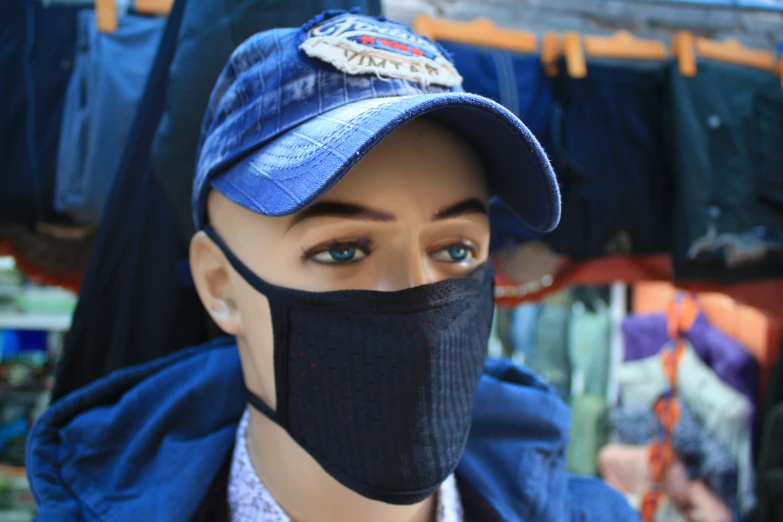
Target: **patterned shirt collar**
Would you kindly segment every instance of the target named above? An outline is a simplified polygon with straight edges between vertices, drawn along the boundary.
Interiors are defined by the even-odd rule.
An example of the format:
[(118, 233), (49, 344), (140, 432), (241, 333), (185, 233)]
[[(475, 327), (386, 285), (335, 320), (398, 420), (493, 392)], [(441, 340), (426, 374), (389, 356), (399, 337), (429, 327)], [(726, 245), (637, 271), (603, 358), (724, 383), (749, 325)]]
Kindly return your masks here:
[[(247, 449), (246, 436), (250, 411), (246, 410), (238, 427), (232, 460), (228, 488), (228, 501), (232, 522), (292, 522), (261, 482), (251, 463)], [(437, 495), (437, 513), (436, 522), (463, 522), (463, 512), (459, 492), (454, 475), (450, 475), (442, 485)]]

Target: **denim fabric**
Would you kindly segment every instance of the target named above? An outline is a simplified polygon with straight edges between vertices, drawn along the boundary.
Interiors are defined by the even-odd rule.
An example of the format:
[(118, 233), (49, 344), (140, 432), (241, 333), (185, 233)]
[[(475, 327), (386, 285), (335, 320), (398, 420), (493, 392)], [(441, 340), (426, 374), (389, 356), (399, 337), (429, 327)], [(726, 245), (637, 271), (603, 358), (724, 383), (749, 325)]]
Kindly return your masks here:
[[(163, 522), (190, 520), (199, 507), (220, 467), (231, 452), (239, 420), (246, 407), (238, 349), (234, 338), (225, 338), (132, 368), (123, 369), (55, 403), (38, 420), (28, 439), (26, 460), (30, 483), (39, 510), (37, 520), (153, 520)], [(466, 481), (490, 507), (484, 513), (496, 512), (506, 522), (553, 520), (564, 522), (638, 521), (638, 517), (619, 494), (598, 480), (572, 476), (566, 471), (564, 457), (570, 419), (568, 408), (533, 374), (508, 362), (487, 361), (477, 392), (472, 427), (465, 451), (456, 473), (458, 481)], [(498, 520), (480, 517), (474, 520)]]
[[(759, 377), (759, 365), (753, 354), (732, 338), (711, 325), (704, 315), (700, 312), (690, 330), (683, 333), (701, 359), (710, 367), (721, 380), (744, 395), (751, 404), (756, 404), (760, 382)], [(649, 315), (631, 315), (624, 320), (622, 329), (624, 340), (624, 357), (626, 361), (642, 359), (656, 355), (669, 340), (666, 325), (666, 318), (664, 314), (651, 314)]]
[(764, 88), (757, 93), (754, 109), (755, 127), (756, 131), (751, 138), (757, 141), (754, 160), (758, 166), (756, 173), (756, 193), (760, 223), (780, 223), (783, 212), (783, 124), (783, 89)]
[[(742, 395), (722, 382), (698, 357), (687, 342), (687, 346), (678, 368), (677, 391), (679, 397), (690, 409), (694, 417), (706, 434), (727, 448), (738, 467), (738, 481), (737, 498), (740, 512), (743, 516), (750, 512), (756, 502), (751, 449), (753, 405)], [(651, 409), (654, 403), (670, 386), (660, 358), (658, 356), (621, 364), (617, 373), (623, 407)]]
[(239, 44), (255, 33), (278, 27), (298, 27), (325, 9), (347, 9), (358, 5), (365, 14), (380, 15), (380, 0), (310, 0), (302, 2), (280, 2), (269, 0), (227, 0), (223, 2), (191, 2), (187, 7), (176, 44), (176, 54), (170, 66), (170, 86), (165, 94), (166, 106), (163, 118), (157, 130), (152, 151), (153, 172), (173, 205), (180, 241), (187, 245), (194, 231), (192, 216), (191, 195), (197, 148), (203, 119), (213, 87), (231, 54)]
[(521, 119), (547, 150), (551, 120), (552, 92), (552, 79), (544, 75), (538, 55), (528, 55), (496, 49), (485, 48), (451, 42), (441, 42), (441, 46), (450, 53), (455, 65), (463, 77), (463, 87), (466, 92), (477, 94), (491, 99), (501, 104)]
[(332, 11), (321, 14), (300, 28), (270, 30), (254, 35), (236, 49), (214, 87), (202, 128), (193, 187), (193, 217), (197, 229), (205, 225), (207, 196), (212, 188), (250, 211), (269, 216), (290, 215), (313, 203), (339, 181), (358, 161), (389, 134), (413, 119), (424, 116), (438, 121), (466, 139), (483, 161), (488, 189), (499, 196), (529, 226), (544, 232), (556, 227), (560, 214), (559, 190), (550, 162), (537, 140), (515, 115), (492, 100), (462, 91), (460, 76), (436, 43), (395, 22), (344, 11)]
[(555, 169), (561, 182), (563, 209), (561, 224), (547, 240), (558, 251), (578, 259), (625, 252), (652, 253), (669, 251), (671, 243), (671, 174), (665, 152), (665, 136), (662, 116), (667, 109), (665, 71), (661, 65), (627, 64), (621, 66), (591, 63), (586, 79), (574, 79), (565, 74), (559, 76), (555, 82), (555, 98), (552, 116), (552, 145)]
[(169, 201), (153, 177), (149, 164), (149, 152), (154, 129), (162, 113), (170, 60), (173, 53), (185, 0), (176, 0), (168, 18), (159, 49), (148, 79), (122, 158), (121, 164), (96, 238), (92, 256), (81, 287), (80, 297), (57, 370), (53, 401), (120, 368), (149, 361), (182, 348), (203, 342), (213, 336), (212, 325), (193, 287), (183, 283), (178, 268), (180, 261), (187, 258), (187, 248), (178, 242), (174, 218)]
[(72, 71), (72, 62), (77, 40), (76, 21), (77, 9), (55, 5), (44, 8), (38, 0), (5, 0), (0, 3), (0, 19), (3, 27), (0, 36), (0, 145), (0, 224), (46, 221), (69, 222), (68, 217), (55, 212), (53, 199), (55, 180), (56, 163), (64, 96)]
[[(686, 466), (692, 478), (702, 479), (735, 513), (738, 507), (737, 490), (737, 463), (727, 448), (708, 435), (695, 419), (687, 405), (681, 403), (681, 416), (673, 432), (675, 450)], [(658, 420), (650, 409), (617, 408), (610, 411), (609, 418), (613, 432), (621, 444), (645, 445), (658, 438), (661, 428)]]
[[(551, 113), (553, 93), (552, 79), (544, 75), (538, 55), (530, 55), (451, 42), (441, 42), (442, 46), (450, 53), (454, 62), (464, 79), (463, 88), (468, 92), (478, 94), (494, 100), (504, 106), (520, 118), (536, 137), (547, 152), (551, 155), (550, 138)], [(509, 208), (499, 200), (493, 200), (490, 207), (493, 245), (500, 246), (505, 240), (522, 241), (541, 238), (541, 234), (526, 226), (520, 220)]]
[(55, 202), (57, 209), (83, 223), (95, 223), (99, 222), (117, 173), (131, 126), (135, 118), (148, 74), (158, 47), (165, 19), (129, 15), (120, 17), (117, 30), (111, 33), (98, 33), (95, 11), (85, 10), (79, 13), (78, 22), (79, 41), (74, 63), (74, 72), (67, 91), (62, 123), (62, 138), (59, 145)]
[(679, 278), (715, 278), (729, 282), (779, 276), (783, 271), (783, 199), (780, 194), (783, 183), (783, 98), (778, 77), (764, 71), (722, 63), (705, 61), (699, 63), (699, 73), (693, 78), (683, 78), (673, 66), (670, 83), (672, 103), (671, 119), (677, 199), (675, 217), (676, 240), (674, 250), (675, 276)]

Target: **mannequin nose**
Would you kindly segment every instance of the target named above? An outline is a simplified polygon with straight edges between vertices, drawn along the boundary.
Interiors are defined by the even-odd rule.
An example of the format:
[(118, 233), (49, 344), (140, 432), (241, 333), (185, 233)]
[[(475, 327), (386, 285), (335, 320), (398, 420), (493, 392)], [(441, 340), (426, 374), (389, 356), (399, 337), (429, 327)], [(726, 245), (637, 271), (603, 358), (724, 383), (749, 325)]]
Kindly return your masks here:
[(410, 252), (389, 260), (385, 267), (385, 277), (381, 278), (379, 289), (385, 291), (397, 291), (432, 283), (431, 278), (426, 262), (426, 257), (418, 252)]
[(411, 260), (409, 264), (409, 270), (408, 287), (414, 287), (424, 285), (433, 282), (429, 280), (427, 268), (424, 259), (420, 258)]

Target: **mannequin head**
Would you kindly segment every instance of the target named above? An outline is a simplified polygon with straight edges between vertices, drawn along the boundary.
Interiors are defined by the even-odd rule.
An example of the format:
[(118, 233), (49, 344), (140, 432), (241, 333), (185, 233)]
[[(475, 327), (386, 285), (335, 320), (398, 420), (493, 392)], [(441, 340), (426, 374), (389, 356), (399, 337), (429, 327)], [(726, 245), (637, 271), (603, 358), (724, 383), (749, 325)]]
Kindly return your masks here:
[[(446, 127), (418, 118), (401, 127), (368, 153), (336, 185), (314, 203), (291, 216), (267, 217), (243, 208), (214, 190), (209, 195), (207, 206), (209, 222), (238, 257), (263, 280), (279, 286), (316, 292), (353, 289), (393, 291), (465, 276), (487, 259), (489, 242), (488, 195), (483, 167), (472, 147)], [(396, 520), (414, 519), (428, 520), (431, 503), (412, 506), (393, 506), (367, 500), (335, 482), (281, 429), (251, 409), (251, 426), (248, 447), (259, 477), (293, 518), (326, 520), (324, 513), (339, 520)], [(272, 408), (276, 406), (271, 318), (267, 299), (250, 286), (234, 271), (218, 247), (202, 232), (193, 237), (190, 254), (192, 272), (201, 300), (217, 324), (227, 333), (237, 337), (246, 385)]]
[(328, 11), (299, 28), (257, 33), (238, 47), (216, 83), (204, 119), (195, 172), (192, 205), (197, 232), (191, 244), (190, 261), (196, 287), (207, 310), (224, 331), (237, 337), (250, 410), (247, 450), (262, 483), (296, 521), (424, 521), (432, 519), (433, 495), (459, 464), (471, 428), (474, 396), (482, 375), (493, 312), (493, 264), (485, 263), (489, 240), (487, 205), (489, 187), (534, 231), (551, 231), (560, 217), (560, 200), (555, 175), (541, 145), (517, 117), (495, 102), (463, 91), (460, 74), (438, 45), (398, 23), (351, 12)]

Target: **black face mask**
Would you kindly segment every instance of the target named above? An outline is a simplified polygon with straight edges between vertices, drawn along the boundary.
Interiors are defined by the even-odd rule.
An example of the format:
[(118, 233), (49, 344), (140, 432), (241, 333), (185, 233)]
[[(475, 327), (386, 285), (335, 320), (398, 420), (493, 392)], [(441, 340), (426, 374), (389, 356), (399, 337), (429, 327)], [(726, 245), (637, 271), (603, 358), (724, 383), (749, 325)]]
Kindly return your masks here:
[(355, 290), (314, 293), (273, 286), (252, 273), (231, 251), (210, 227), (205, 231), (222, 250), (236, 271), (269, 301), (273, 327), (277, 412), (248, 391), (250, 404), (280, 426), (336, 480), (364, 497), (392, 504), (412, 504), (430, 497), (457, 467), (464, 449), (471, 424), (474, 396), (481, 376), (492, 322), (494, 277), (491, 261), (484, 264), (469, 276), (393, 292)]

